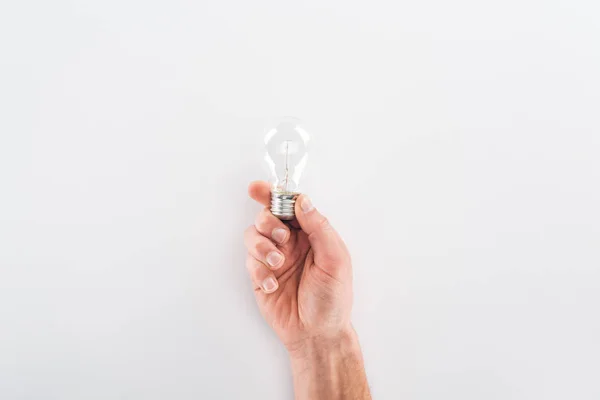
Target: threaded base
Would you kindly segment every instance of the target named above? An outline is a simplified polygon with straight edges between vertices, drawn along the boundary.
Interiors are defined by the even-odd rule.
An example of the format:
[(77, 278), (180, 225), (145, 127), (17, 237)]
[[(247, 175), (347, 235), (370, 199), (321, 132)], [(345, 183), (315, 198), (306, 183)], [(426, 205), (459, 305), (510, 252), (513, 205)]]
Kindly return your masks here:
[(277, 217), (282, 220), (290, 220), (294, 219), (295, 215), (295, 209), (294, 209), (296, 200), (300, 193), (282, 192), (271, 191), (271, 212)]

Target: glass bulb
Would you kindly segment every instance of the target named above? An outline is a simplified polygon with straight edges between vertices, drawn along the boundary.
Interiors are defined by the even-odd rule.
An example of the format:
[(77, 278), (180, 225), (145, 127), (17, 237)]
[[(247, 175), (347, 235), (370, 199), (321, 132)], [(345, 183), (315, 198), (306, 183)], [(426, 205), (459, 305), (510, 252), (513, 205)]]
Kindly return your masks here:
[(307, 162), (307, 154), (309, 135), (302, 127), (302, 123), (299, 119), (291, 117), (285, 117), (276, 120), (266, 128), (265, 145), (266, 151), (265, 160), (271, 176), (271, 212), (281, 219), (289, 220), (294, 218), (294, 205), (299, 192), (299, 183)]

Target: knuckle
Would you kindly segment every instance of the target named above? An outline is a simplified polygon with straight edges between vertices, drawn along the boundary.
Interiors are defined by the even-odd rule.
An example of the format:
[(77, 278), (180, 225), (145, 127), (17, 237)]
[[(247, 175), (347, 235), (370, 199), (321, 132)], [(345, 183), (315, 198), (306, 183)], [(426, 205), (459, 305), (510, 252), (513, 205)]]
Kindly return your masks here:
[(329, 230), (331, 227), (330, 223), (327, 217), (321, 216), (320, 220), (318, 222), (318, 227), (322, 230)]
[(265, 256), (269, 249), (268, 248), (267, 243), (259, 238), (259, 239), (255, 240), (253, 244), (253, 250), (256, 256), (262, 257)]
[(251, 277), (251, 278), (255, 279), (259, 276), (261, 272), (259, 266), (254, 262), (253, 262), (249, 264), (248, 268), (248, 272)]
[(260, 228), (263, 228), (268, 225), (268, 216), (264, 211), (260, 213), (259, 213), (256, 218), (255, 221), (255, 225), (260, 231)]
[(252, 249), (254, 253), (254, 254), (258, 255), (262, 253), (261, 252), (262, 247), (259, 241), (254, 241), (252, 245)]
[(329, 264), (336, 265), (336, 266), (342, 262), (342, 258), (338, 252), (333, 251), (329, 251), (324, 254), (324, 257)]
[(248, 255), (246, 259), (245, 265), (248, 271), (251, 272), (254, 268), (254, 262), (252, 258)]

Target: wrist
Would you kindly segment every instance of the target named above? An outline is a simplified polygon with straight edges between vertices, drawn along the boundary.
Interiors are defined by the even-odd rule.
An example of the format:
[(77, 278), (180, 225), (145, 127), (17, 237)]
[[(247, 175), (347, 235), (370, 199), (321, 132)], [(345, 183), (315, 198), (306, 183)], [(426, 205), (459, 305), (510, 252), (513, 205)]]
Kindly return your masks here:
[(293, 348), (288, 347), (292, 368), (296, 399), (306, 400), (325, 399), (331, 400), (344, 399), (370, 399), (369, 391), (364, 369), (361, 351), (356, 334), (353, 327), (349, 326), (334, 334), (313, 336), (297, 343)]
[(360, 352), (357, 336), (352, 326), (349, 325), (335, 332), (329, 333), (322, 333), (315, 335), (309, 336), (301, 340), (286, 346), (293, 366), (296, 363), (303, 363), (318, 358), (322, 358), (326, 355), (333, 357), (341, 356), (356, 351)]

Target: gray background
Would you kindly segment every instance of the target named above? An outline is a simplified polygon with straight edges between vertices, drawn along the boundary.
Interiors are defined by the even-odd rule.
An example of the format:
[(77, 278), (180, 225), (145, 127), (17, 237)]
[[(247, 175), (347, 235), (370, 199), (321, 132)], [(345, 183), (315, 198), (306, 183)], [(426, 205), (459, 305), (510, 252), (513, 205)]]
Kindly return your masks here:
[(259, 317), (245, 272), (242, 232), (259, 208), (245, 197), (248, 181), (265, 177), (261, 166), (263, 122), (269, 116), (292, 115), (303, 118), (314, 139), (304, 188), (342, 234), (353, 254), (356, 292), (354, 319), (364, 350), (370, 383), (377, 399), (600, 399), (600, 212), (600, 44), (598, 2), (562, 0), (350, 2), (346, 1), (273, 2), (137, 1), (62, 1), (2, 1), (0, 16), (0, 399), (292, 399), (290, 373), (285, 353)]

